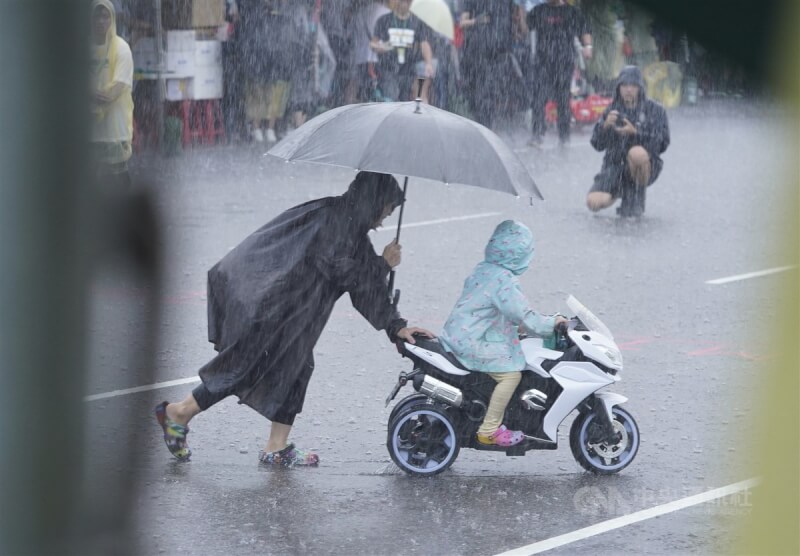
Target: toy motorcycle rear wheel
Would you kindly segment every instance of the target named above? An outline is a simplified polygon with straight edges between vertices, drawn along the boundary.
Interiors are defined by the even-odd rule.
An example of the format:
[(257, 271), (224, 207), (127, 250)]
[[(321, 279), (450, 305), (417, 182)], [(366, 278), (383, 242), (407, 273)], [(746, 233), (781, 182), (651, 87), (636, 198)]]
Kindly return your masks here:
[(402, 411), (408, 408), (412, 404), (425, 403), (428, 398), (425, 394), (415, 393), (407, 396), (399, 401), (392, 409), (388, 421), (390, 422)]
[(578, 463), (585, 469), (596, 474), (607, 475), (618, 473), (632, 462), (638, 451), (640, 441), (638, 425), (630, 413), (616, 405), (612, 410), (614, 432), (618, 433), (619, 441), (611, 444), (604, 442), (592, 442), (593, 428), (598, 426), (595, 413), (584, 413), (575, 418), (570, 430), (570, 445), (573, 455)]
[(420, 476), (431, 476), (442, 472), (449, 468), (458, 456), (460, 445), (454, 426), (445, 409), (437, 405), (424, 402), (419, 402), (401, 410), (389, 423), (388, 429), (387, 445), (391, 458), (400, 469), (409, 474)]

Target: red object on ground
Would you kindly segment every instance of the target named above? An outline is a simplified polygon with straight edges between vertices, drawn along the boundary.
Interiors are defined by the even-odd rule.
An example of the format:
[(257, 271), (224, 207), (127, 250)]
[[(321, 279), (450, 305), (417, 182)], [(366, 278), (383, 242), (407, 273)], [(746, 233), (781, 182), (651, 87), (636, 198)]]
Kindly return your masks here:
[[(573, 97), (570, 101), (570, 106), (573, 118), (577, 124), (591, 124), (595, 123), (603, 112), (612, 102), (612, 98), (594, 94), (581, 98)], [(557, 120), (557, 104), (553, 101), (547, 101), (545, 108), (545, 121), (550, 124), (555, 124)]]
[(217, 137), (225, 138), (224, 122), (219, 99), (212, 100), (185, 100), (181, 102), (182, 136), (183, 147), (189, 146), (198, 138), (203, 145), (214, 145)]

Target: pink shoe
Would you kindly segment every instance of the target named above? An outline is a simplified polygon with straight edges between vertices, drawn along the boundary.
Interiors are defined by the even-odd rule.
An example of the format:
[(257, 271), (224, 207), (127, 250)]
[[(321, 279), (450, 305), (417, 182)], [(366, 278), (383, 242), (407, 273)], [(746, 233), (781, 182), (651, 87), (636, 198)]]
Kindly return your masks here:
[(477, 434), (477, 439), (479, 443), (486, 445), (495, 445), (503, 447), (510, 447), (518, 444), (524, 440), (524, 434), (520, 431), (510, 431), (502, 424), (495, 432), (490, 435)]

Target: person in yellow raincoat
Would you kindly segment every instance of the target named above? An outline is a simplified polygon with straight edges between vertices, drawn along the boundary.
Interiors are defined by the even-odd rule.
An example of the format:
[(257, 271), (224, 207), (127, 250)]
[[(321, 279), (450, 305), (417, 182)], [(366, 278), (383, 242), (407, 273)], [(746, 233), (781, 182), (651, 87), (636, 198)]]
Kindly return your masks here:
[(110, 0), (93, 0), (91, 13), (93, 57), (92, 110), (94, 118), (92, 129), (92, 148), (98, 173), (103, 181), (125, 187), (130, 185), (127, 163), (132, 154), (133, 116), (132, 84), (133, 80), (133, 59), (129, 45), (116, 34), (115, 10)]

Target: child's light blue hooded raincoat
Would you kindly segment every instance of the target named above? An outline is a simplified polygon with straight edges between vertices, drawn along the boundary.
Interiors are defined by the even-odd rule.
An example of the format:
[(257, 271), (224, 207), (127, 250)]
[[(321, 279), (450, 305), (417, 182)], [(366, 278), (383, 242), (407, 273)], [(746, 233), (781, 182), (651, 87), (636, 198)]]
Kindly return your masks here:
[(525, 225), (515, 221), (507, 220), (498, 225), (485, 249), (485, 258), (465, 281), (462, 295), (451, 313), (439, 338), (440, 343), (457, 357), (468, 369), (484, 372), (509, 372), (522, 370), (526, 364), (518, 336), (518, 327), (525, 331), (541, 336), (552, 336), (556, 317), (546, 317), (533, 311), (520, 288), (517, 276), (522, 274), (528, 267), (533, 256), (534, 244), (531, 231)]

